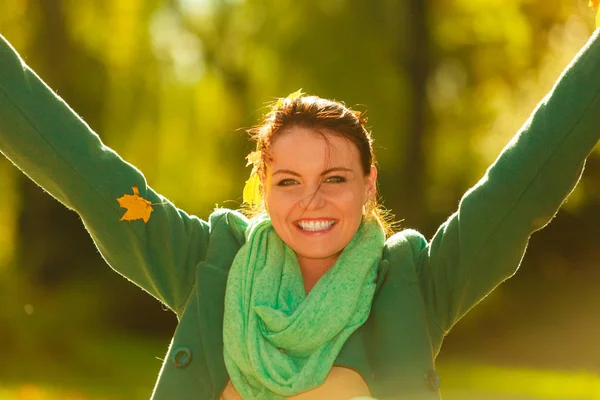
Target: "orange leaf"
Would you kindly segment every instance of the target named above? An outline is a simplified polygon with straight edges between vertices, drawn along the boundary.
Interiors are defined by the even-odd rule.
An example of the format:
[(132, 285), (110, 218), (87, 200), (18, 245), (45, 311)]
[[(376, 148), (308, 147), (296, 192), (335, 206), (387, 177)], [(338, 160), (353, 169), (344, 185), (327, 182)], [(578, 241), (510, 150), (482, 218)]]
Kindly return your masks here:
[(600, 4), (600, 0), (589, 0), (589, 6), (592, 7), (596, 7)]
[(120, 220), (125, 220), (130, 221), (139, 219), (143, 219), (145, 223), (147, 223), (153, 210), (151, 206), (152, 203), (139, 195), (138, 186), (134, 185), (132, 187), (134, 195), (125, 194), (121, 197), (117, 199), (121, 207), (127, 209), (126, 212)]

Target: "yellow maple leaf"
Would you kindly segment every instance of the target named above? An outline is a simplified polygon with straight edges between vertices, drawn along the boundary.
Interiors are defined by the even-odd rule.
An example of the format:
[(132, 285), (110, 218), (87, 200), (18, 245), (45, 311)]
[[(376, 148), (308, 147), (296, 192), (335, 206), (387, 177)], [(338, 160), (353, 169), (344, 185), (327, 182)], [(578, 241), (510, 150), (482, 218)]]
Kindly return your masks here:
[(598, 8), (596, 14), (596, 28), (599, 28), (600, 26), (600, 9), (599, 4), (600, 6), (600, 0), (589, 0), (589, 6), (593, 8)]
[(246, 166), (253, 165), (255, 168), (260, 163), (261, 157), (261, 152), (258, 150), (252, 152), (246, 156), (247, 162)]
[(288, 100), (292, 101), (303, 96), (304, 95), (302, 88), (290, 94), (284, 98), (279, 98), (275, 104), (272, 108), (272, 110), (277, 110), (283, 106), (286, 100)]
[(302, 97), (304, 94), (302, 88), (301, 88), (294, 92), (289, 94), (286, 98), (292, 100)]
[(243, 202), (248, 204), (252, 206), (253, 204), (259, 205), (262, 199), (260, 188), (260, 184), (261, 182), (258, 173), (253, 172), (247, 181), (244, 187), (243, 192)]
[(138, 186), (134, 185), (132, 188), (134, 195), (125, 194), (117, 200), (122, 208), (127, 208), (126, 212), (120, 220), (133, 221), (131, 220), (143, 219), (145, 223), (147, 223), (153, 210), (152, 203), (139, 195)]

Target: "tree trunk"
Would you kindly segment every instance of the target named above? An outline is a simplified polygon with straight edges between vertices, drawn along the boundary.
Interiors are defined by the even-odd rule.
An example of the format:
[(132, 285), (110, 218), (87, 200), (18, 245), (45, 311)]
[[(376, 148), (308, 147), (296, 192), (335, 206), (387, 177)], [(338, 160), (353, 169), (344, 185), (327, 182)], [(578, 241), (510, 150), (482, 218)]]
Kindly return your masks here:
[(403, 205), (410, 212), (405, 217), (408, 226), (420, 226), (426, 222), (426, 198), (425, 193), (427, 170), (425, 151), (426, 136), (428, 132), (427, 121), (429, 114), (429, 110), (427, 98), (427, 82), (431, 69), (429, 56), (430, 48), (430, 42), (428, 26), (428, 2), (424, 0), (409, 0), (407, 4), (410, 24), (409, 33), (409, 39), (406, 45), (406, 53), (401, 54), (402, 62), (407, 72), (409, 85), (409, 102), (411, 109), (407, 114), (408, 116), (405, 147), (404, 164), (402, 169), (404, 186), (402, 199)]

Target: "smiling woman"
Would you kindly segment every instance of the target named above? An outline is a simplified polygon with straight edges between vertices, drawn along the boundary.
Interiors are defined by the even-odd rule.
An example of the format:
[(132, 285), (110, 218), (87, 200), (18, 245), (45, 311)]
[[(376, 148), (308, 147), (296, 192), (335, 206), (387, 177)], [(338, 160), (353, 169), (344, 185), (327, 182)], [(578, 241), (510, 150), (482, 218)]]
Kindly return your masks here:
[[(233, 384), (228, 386), (224, 396), (236, 398), (233, 392), (241, 392), (244, 398), (254, 398), (267, 387), (269, 391), (295, 398), (346, 398), (369, 394), (368, 386), (362, 377), (353, 370), (333, 365), (344, 343), (367, 319), (375, 290), (374, 283), (384, 244), (385, 233), (375, 206), (366, 207), (368, 202), (375, 203), (377, 170), (373, 163), (372, 140), (358, 115), (340, 103), (296, 92), (294, 96), (278, 101), (263, 123), (254, 129), (258, 149), (248, 157), (254, 160), (254, 169), (259, 174), (264, 200), (253, 212), (262, 212), (253, 219), (264, 218), (265, 240), (259, 240), (258, 228), (249, 230), (247, 245), (251, 252), (264, 253), (263, 257), (246, 257), (242, 248), (231, 266), (226, 295), (225, 318), (225, 359)], [(245, 280), (238, 275), (258, 277), (243, 285), (248, 291), (236, 287), (236, 282)], [(253, 345), (245, 345), (248, 336), (258, 338), (260, 351)], [(237, 333), (252, 330), (261, 325), (265, 328), (258, 333), (245, 336)], [(277, 366), (267, 371), (263, 369), (266, 364)]]
[[(187, 214), (149, 187), (142, 173), (102, 143), (99, 137), (28, 66), (0, 35), (0, 151), (29, 177), (66, 206), (78, 213), (107, 264), (175, 311), (179, 321), (153, 393), (153, 399), (348, 399), (365, 395), (385, 399), (440, 399), (440, 378), (434, 366), (444, 338), (457, 321), (518, 268), (531, 234), (548, 223), (579, 180), (585, 159), (600, 137), (600, 32), (596, 32), (478, 183), (464, 195), (458, 208), (428, 241), (413, 229), (392, 234), (376, 202), (377, 175), (370, 136), (360, 115), (340, 103), (298, 93), (280, 101), (253, 132), (258, 149), (249, 156), (261, 185), (262, 200), (249, 218), (237, 210), (216, 209), (206, 221)], [(132, 190), (142, 205), (156, 205), (148, 218), (123, 221), (119, 200)]]

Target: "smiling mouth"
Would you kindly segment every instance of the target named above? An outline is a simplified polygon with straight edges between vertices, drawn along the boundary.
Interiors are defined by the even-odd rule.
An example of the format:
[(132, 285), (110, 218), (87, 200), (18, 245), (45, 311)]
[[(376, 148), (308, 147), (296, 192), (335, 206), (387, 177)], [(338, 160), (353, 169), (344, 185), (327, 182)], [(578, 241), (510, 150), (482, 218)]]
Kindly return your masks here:
[(295, 224), (302, 230), (310, 232), (318, 232), (327, 230), (331, 228), (337, 221), (331, 220), (324, 220), (322, 221), (300, 221)]

